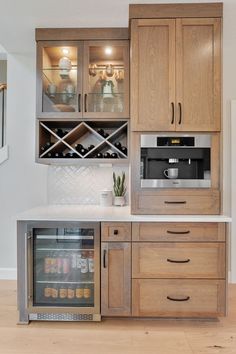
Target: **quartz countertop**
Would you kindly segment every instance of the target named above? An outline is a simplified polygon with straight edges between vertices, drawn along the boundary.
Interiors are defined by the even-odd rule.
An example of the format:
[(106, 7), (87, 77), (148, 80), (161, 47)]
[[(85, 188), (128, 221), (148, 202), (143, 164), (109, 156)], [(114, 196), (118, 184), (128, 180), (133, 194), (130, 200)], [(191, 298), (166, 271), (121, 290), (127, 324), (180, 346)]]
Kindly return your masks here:
[(224, 215), (132, 215), (130, 212), (130, 206), (118, 207), (113, 206), (111, 207), (102, 207), (98, 205), (46, 205), (27, 210), (17, 215), (16, 219), (23, 221), (95, 221), (103, 221), (126, 222), (231, 222), (231, 217)]

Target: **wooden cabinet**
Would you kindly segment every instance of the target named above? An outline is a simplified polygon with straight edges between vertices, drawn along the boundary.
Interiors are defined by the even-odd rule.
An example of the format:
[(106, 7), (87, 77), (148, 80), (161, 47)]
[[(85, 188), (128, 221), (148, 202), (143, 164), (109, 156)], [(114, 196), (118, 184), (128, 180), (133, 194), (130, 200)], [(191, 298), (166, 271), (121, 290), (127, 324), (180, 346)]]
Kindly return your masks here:
[(37, 48), (37, 118), (129, 118), (129, 62), (128, 58), (129, 44), (128, 40), (84, 41), (38, 41)]
[(101, 314), (105, 316), (131, 316), (131, 242), (126, 242), (131, 240), (131, 223), (113, 222), (103, 222), (101, 225), (101, 237), (102, 241), (101, 252), (101, 287), (102, 291), (101, 302)]
[(141, 222), (132, 224), (132, 316), (185, 317), (211, 317), (224, 316), (226, 312), (227, 262), (227, 249), (225, 223), (157, 223)]
[(225, 316), (225, 299), (226, 301), (225, 288), (226, 284), (224, 280), (207, 280), (161, 279), (133, 279), (133, 294), (132, 311), (133, 316), (156, 317), (210, 317)]
[(133, 131), (220, 131), (221, 109), (221, 18), (195, 18), (155, 19), (149, 19), (132, 19), (131, 24), (131, 113)]

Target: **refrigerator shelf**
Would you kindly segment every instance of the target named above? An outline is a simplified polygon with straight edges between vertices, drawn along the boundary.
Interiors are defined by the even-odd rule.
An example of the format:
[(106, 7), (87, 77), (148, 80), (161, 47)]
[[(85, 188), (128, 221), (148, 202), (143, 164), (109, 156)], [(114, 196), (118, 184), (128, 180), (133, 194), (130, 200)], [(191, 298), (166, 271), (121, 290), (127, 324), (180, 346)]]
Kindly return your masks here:
[(94, 251), (94, 248), (69, 248), (71, 249), (67, 248), (59, 248), (61, 249), (57, 248), (39, 248), (35, 251), (39, 252), (37, 251), (64, 251), (62, 252), (67, 251)]
[(94, 284), (94, 281), (51, 281), (37, 280), (36, 283), (45, 284)]

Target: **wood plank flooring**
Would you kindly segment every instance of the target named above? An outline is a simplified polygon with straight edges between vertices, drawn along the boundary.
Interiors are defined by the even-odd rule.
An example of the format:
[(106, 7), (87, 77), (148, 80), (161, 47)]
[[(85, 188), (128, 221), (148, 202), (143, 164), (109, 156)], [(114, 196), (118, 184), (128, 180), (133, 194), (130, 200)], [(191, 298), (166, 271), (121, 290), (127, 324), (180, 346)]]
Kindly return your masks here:
[(16, 307), (16, 281), (0, 281), (0, 354), (220, 354), (236, 354), (236, 285), (229, 285), (229, 313), (227, 317), (216, 320), (182, 320), (168, 319), (153, 320), (107, 319), (100, 323), (65, 323), (33, 322), (28, 325), (17, 325), (18, 314)]

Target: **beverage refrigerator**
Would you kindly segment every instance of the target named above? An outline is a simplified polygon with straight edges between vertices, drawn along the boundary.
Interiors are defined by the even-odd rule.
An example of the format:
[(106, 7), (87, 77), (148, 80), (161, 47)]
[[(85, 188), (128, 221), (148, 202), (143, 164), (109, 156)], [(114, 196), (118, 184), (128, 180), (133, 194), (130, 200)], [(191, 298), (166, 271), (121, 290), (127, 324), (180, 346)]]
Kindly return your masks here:
[[(18, 257), (21, 257), (20, 251), (25, 253), (25, 266), (24, 273), (18, 273), (18, 286), (20, 281), (22, 291), (18, 295), (18, 305), (20, 313), (20, 322), (27, 322), (31, 320), (74, 321), (98, 321), (101, 319), (100, 312), (100, 224), (96, 223), (74, 222), (70, 223), (66, 222), (37, 222), (20, 225), (18, 225), (18, 241), (20, 244), (22, 237), (22, 229), (26, 231), (24, 234), (25, 245), (24, 250), (19, 246)], [(21, 260), (18, 258), (18, 267)], [(25, 286), (21, 285), (23, 280)]]

